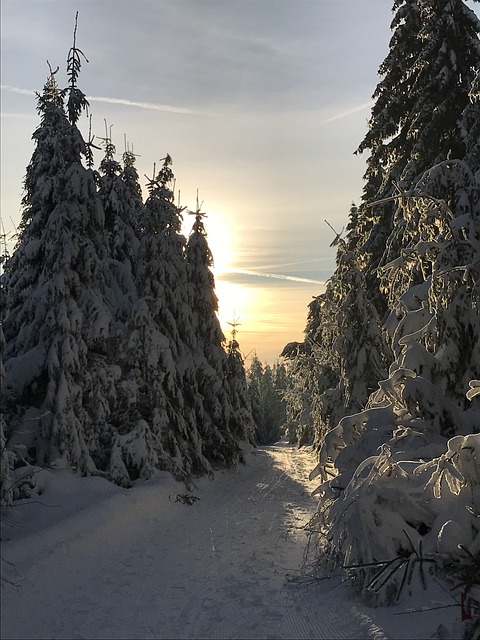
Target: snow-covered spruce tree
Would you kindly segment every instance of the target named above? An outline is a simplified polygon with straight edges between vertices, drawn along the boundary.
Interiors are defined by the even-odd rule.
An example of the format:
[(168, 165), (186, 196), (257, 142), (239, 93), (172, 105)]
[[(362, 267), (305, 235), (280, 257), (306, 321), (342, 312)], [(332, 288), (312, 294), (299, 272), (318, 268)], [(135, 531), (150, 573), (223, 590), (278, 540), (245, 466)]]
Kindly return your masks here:
[(196, 348), (194, 352), (196, 385), (198, 389), (197, 416), (204, 454), (209, 461), (226, 466), (232, 466), (237, 462), (240, 450), (239, 443), (247, 434), (237, 433), (240, 427), (235, 419), (232, 405), (231, 390), (228, 384), (228, 358), (224, 347), (225, 339), (217, 316), (218, 304), (212, 270), (213, 257), (208, 244), (203, 219), (206, 215), (202, 212), (197, 196), (197, 206), (195, 211), (190, 213), (195, 217), (186, 250), (186, 261), (190, 307), (193, 311), (192, 317), (193, 329), (196, 339)]
[(338, 333), (335, 348), (338, 354), (339, 374), (342, 381), (339, 402), (343, 402), (343, 415), (355, 413), (364, 408), (371, 393), (376, 390), (378, 381), (384, 378), (387, 372), (387, 364), (385, 354), (387, 350), (380, 326), (380, 321), (375, 308), (368, 298), (363, 274), (356, 264), (355, 253), (340, 242), (337, 258), (337, 274), (342, 286), (341, 301), (336, 318)]
[[(363, 201), (358, 209), (352, 208), (346, 243), (350, 266), (365, 283), (365, 304), (373, 302), (382, 315), (388, 313), (388, 288), (381, 288), (378, 276), (378, 266), (395, 260), (411, 239), (408, 234), (416, 227), (402, 218), (404, 209), (396, 206), (398, 189), (410, 190), (432, 164), (444, 161), (450, 153), (460, 154), (465, 146), (465, 134), (460, 115), (468, 100), (468, 92), (479, 61), (478, 36), (478, 20), (462, 1), (429, 3), (425, 0), (402, 0), (394, 3), (395, 16), (392, 25), (394, 32), (390, 45), (390, 52), (380, 69), (384, 78), (377, 88), (368, 132), (358, 151), (370, 150)], [(310, 342), (317, 358), (319, 393), (316, 384), (311, 385), (312, 398), (311, 405), (317, 433), (334, 426), (342, 416), (338, 411), (338, 406), (343, 406), (348, 374), (341, 361), (343, 335), (338, 329), (337, 308), (343, 308), (347, 315), (342, 322), (348, 324), (348, 318), (363, 317), (362, 311), (343, 304), (348, 290), (348, 269), (338, 267), (341, 256), (337, 256), (337, 270), (327, 285), (326, 293), (312, 306), (307, 328), (307, 338)], [(351, 344), (352, 350), (345, 354), (350, 363), (361, 361), (362, 340)], [(432, 263), (426, 260), (420, 273), (413, 269), (409, 270), (410, 284), (418, 283), (428, 276), (424, 269)], [(388, 348), (378, 351), (380, 343), (377, 339), (378, 360), (383, 366), (391, 357)], [(325, 378), (339, 377), (336, 386), (328, 388), (321, 381)], [(443, 194), (434, 193), (452, 207), (451, 196), (444, 188)], [(363, 405), (366, 399), (364, 394), (353, 400)], [(405, 180), (416, 180), (405, 186)]]
[[(134, 289), (132, 278), (138, 261), (139, 240), (138, 235), (139, 219), (142, 213), (143, 206), (138, 178), (134, 165), (135, 156), (127, 150), (124, 155), (124, 166), (115, 160), (115, 147), (108, 133), (104, 140), (105, 154), (99, 166), (98, 185), (98, 194), (103, 206), (105, 217), (105, 229), (108, 241), (108, 253), (111, 263), (111, 269), (115, 266), (118, 271), (117, 277), (122, 291), (129, 291)], [(122, 271), (126, 271), (125, 276), (120, 275)], [(122, 283), (126, 278), (127, 282)]]
[(139, 298), (132, 308), (126, 358), (130, 368), (125, 381), (125, 391), (131, 395), (132, 410), (137, 411), (150, 428), (159, 465), (171, 471), (176, 477), (186, 479), (192, 474), (202, 474), (210, 471), (210, 466), (202, 451), (202, 441), (197, 427), (196, 410), (197, 399), (191, 350), (182, 336), (187, 336), (193, 341), (191, 328), (188, 324), (185, 258), (185, 237), (180, 234), (181, 210), (174, 204), (172, 162), (167, 154), (159, 172), (148, 183), (149, 194), (140, 223), (139, 267), (137, 271), (137, 287)]
[(287, 419), (286, 414), (286, 407), (285, 396), (291, 386), (291, 382), (289, 377), (288, 370), (284, 362), (276, 362), (272, 367), (272, 373), (273, 387), (276, 391), (276, 395), (280, 400), (280, 405), (277, 406), (278, 415), (283, 419), (281, 423), (284, 428)]
[[(327, 544), (317, 558), (347, 566), (355, 582), (380, 603), (397, 599), (416, 566), (421, 572), (422, 549), (429, 552), (428, 561), (438, 563), (439, 555), (447, 549), (451, 563), (460, 562), (458, 543), (463, 544), (469, 553), (478, 553), (478, 523), (469, 516), (480, 508), (476, 476), (461, 462), (470, 460), (478, 436), (467, 435), (478, 428), (478, 406), (465, 407), (465, 394), (470, 386), (469, 398), (474, 396), (479, 359), (478, 272), (478, 186), (475, 163), (478, 140), (469, 128), (475, 129), (474, 103), (462, 112), (469, 82), (478, 70), (478, 36), (465, 25), (479, 24), (463, 3), (431, 3), (418, 1), (422, 14), (422, 47), (416, 83), (424, 82), (425, 92), (418, 92), (412, 108), (420, 110), (433, 95), (437, 102), (429, 105), (438, 126), (439, 144), (427, 124), (427, 116), (415, 111), (408, 117), (424, 127), (410, 130), (412, 146), (404, 162), (396, 190), (376, 193), (382, 197), (375, 207), (365, 202), (359, 210), (357, 235), (362, 236), (362, 213), (371, 209), (393, 206), (393, 217), (385, 254), (361, 254), (364, 245), (356, 241), (357, 265), (363, 266), (368, 279), (369, 269), (380, 264), (378, 284), (368, 294), (373, 301), (379, 289), (384, 296), (382, 308), (388, 313), (385, 327), (393, 354), (387, 378), (379, 382), (379, 390), (371, 395), (364, 411), (343, 418), (325, 437), (319, 452), (320, 463), (312, 475), (323, 479), (316, 492), (322, 499), (315, 521)], [(446, 503), (442, 503), (437, 478), (443, 478), (451, 494)], [(461, 26), (466, 15), (462, 43), (449, 35)], [(436, 66), (446, 50), (451, 60), (443, 71)], [(380, 231), (381, 217), (372, 226), (371, 238)], [(437, 44), (441, 29), (445, 51)], [(433, 459), (426, 467), (416, 461)], [(459, 433), (447, 446), (445, 439)], [(459, 100), (449, 103), (450, 95), (456, 95)], [(438, 23), (437, 33), (432, 32), (435, 19)], [(463, 495), (456, 505), (454, 495)], [(458, 72), (457, 85), (451, 78)]]
[(231, 338), (227, 346), (228, 381), (232, 411), (230, 429), (235, 438), (239, 441), (245, 442), (253, 439), (254, 427), (246, 373), (244, 365), (244, 360), (240, 350), (240, 346), (237, 340), (237, 329), (238, 323), (234, 320), (232, 324)]
[[(121, 175), (125, 186), (125, 190), (123, 195), (128, 203), (128, 209), (130, 213), (129, 223), (136, 235), (138, 235), (140, 228), (140, 222), (143, 212), (143, 204), (142, 191), (139, 180), (138, 172), (135, 166), (136, 158), (136, 154), (134, 154), (133, 149), (128, 148), (127, 142), (125, 141), (126, 148), (122, 156), (123, 167)], [(132, 268), (135, 273), (135, 265), (132, 264)], [(116, 247), (122, 243), (116, 242)], [(119, 238), (122, 236), (119, 233)]]
[(286, 389), (284, 385), (286, 375), (284, 366), (277, 363), (272, 366), (265, 365), (262, 378), (262, 391), (265, 419), (265, 430), (263, 436), (263, 440), (258, 442), (262, 444), (270, 444), (279, 440), (281, 436), (283, 428), (286, 422), (286, 417), (284, 395)]
[(340, 383), (337, 355), (333, 348), (336, 337), (335, 315), (337, 310), (335, 303), (335, 274), (327, 284), (325, 293), (318, 296), (310, 303), (304, 343), (293, 342), (286, 345), (281, 354), (287, 363), (289, 377), (291, 381), (291, 385), (285, 397), (289, 441), (301, 445), (318, 443), (327, 429), (328, 420), (334, 420), (329, 411), (327, 398), (331, 395), (330, 390), (335, 389)]
[[(419, 35), (421, 27), (421, 14), (418, 0), (395, 0), (393, 7), (395, 14), (391, 24), (393, 32), (387, 56), (379, 68), (379, 73), (383, 78), (376, 88), (372, 97), (376, 101), (373, 105), (367, 133), (355, 153), (369, 152), (364, 180), (363, 202), (367, 204), (391, 196), (402, 174), (409, 156), (409, 146), (414, 142), (408, 137), (410, 119), (415, 98), (415, 76), (413, 72), (421, 47)], [(361, 216), (357, 216), (357, 234), (361, 237), (362, 249), (362, 267), (367, 267), (369, 274), (369, 289), (375, 284), (374, 270), (382, 256), (387, 238), (391, 230), (394, 206), (389, 202), (374, 209), (362, 207)], [(377, 300), (380, 310), (384, 310), (381, 300)]]
[(378, 265), (389, 261), (399, 252), (402, 242), (403, 220), (393, 220), (392, 202), (388, 201), (373, 208), (367, 205), (392, 196), (398, 187), (402, 190), (408, 190), (428, 168), (450, 157), (464, 157), (464, 147), (461, 134), (460, 115), (467, 105), (469, 91), (479, 63), (478, 35), (479, 27), (478, 19), (462, 0), (399, 0), (394, 3), (395, 16), (392, 22), (393, 34), (388, 55), (378, 71), (383, 77), (373, 96), (375, 100), (368, 131), (357, 152), (370, 151), (365, 177), (366, 182), (358, 229), (364, 238), (361, 254), (368, 259), (364, 264), (370, 295), (382, 314), (385, 310), (385, 301), (376, 286), (375, 270)]
[[(465, 250), (465, 241), (447, 237), (444, 242), (418, 243), (405, 257), (405, 262), (390, 266), (388, 276), (395, 280), (395, 270), (405, 270), (418, 252), (417, 260), (430, 258), (432, 275), (423, 284), (411, 287), (400, 298), (387, 325), (397, 349), (387, 379), (379, 383), (380, 389), (371, 396), (367, 410), (345, 418), (325, 436), (318, 466), (311, 476), (320, 475), (323, 481), (315, 493), (321, 497), (316, 523), (328, 543), (319, 556), (348, 567), (354, 582), (378, 602), (397, 600), (413, 571), (421, 571), (423, 558), (432, 564), (459, 566), (479, 551), (480, 528), (474, 515), (480, 508), (478, 471), (471, 466), (478, 446), (478, 437), (468, 433), (478, 430), (478, 405), (465, 409), (458, 400), (452, 378), (466, 379), (472, 375), (470, 349), (478, 368), (478, 305), (473, 294), (478, 275), (478, 252)], [(469, 381), (463, 392), (471, 387), (467, 397), (474, 400), (477, 381)], [(470, 255), (471, 263), (458, 262), (458, 243), (462, 248), (462, 259)], [(432, 215), (430, 200), (410, 206), (421, 206)], [(444, 331), (437, 326), (446, 322), (448, 339), (442, 338)], [(435, 219), (442, 219), (442, 211), (437, 208)], [(446, 437), (459, 433), (447, 444)], [(451, 298), (446, 304), (437, 298)]]
[[(135, 276), (139, 260), (140, 241), (138, 237), (139, 221), (143, 206), (138, 179), (134, 165), (135, 158), (127, 151), (124, 158), (125, 168), (115, 159), (115, 148), (108, 129), (103, 139), (105, 154), (96, 173), (98, 194), (105, 216), (105, 243), (107, 250), (104, 265), (106, 283), (105, 297), (112, 319), (108, 340), (108, 363), (115, 376), (114, 400), (111, 404), (111, 429), (103, 431), (104, 455), (103, 467), (108, 468), (109, 476), (118, 483), (128, 486), (131, 480), (140, 477), (150, 477), (157, 462), (157, 458), (153, 451), (151, 435), (136, 406), (138, 387), (131, 380), (132, 361), (128, 345), (132, 330), (132, 310), (136, 305), (138, 298)], [(128, 178), (123, 177), (126, 169)]]
[[(418, 311), (407, 307), (403, 309), (396, 302), (412, 290), (423, 291), (416, 296), (419, 301), (423, 298), (423, 314), (430, 324), (427, 348), (435, 357), (436, 363), (428, 378), (442, 389), (442, 394), (462, 410), (466, 408), (465, 390), (478, 369), (478, 355), (480, 335), (477, 296), (479, 244), (477, 216), (474, 209), (478, 206), (479, 190), (467, 160), (453, 160), (438, 164), (425, 174), (415, 189), (417, 195), (403, 199), (405, 228), (404, 235), (405, 245), (400, 256), (380, 270), (381, 282), (396, 308), (388, 323), (393, 347), (398, 355), (399, 343), (398, 324), (408, 323), (409, 312)], [(453, 433), (459, 429), (451, 415)], [(450, 208), (442, 197), (447, 194), (451, 204)]]
[[(358, 210), (353, 204), (350, 213), (350, 221), (346, 240), (338, 234), (331, 246), (337, 246), (336, 271), (327, 283), (325, 293), (319, 296), (311, 303), (307, 321), (306, 338), (303, 348), (290, 365), (290, 373), (297, 382), (287, 396), (290, 413), (295, 397), (295, 385), (298, 389), (297, 396), (308, 397), (309, 414), (304, 413), (298, 425), (300, 442), (310, 441), (319, 447), (325, 433), (336, 425), (341, 418), (364, 407), (371, 392), (376, 389), (377, 381), (386, 375), (389, 350), (383, 338), (378, 315), (368, 296), (363, 272), (358, 265), (356, 250), (358, 242), (357, 228), (355, 224)], [(311, 432), (308, 441), (304, 434)]]
[[(87, 100), (76, 85), (78, 66), (71, 61), (79, 55), (74, 43), (69, 56), (69, 71), (73, 67), (69, 90), (59, 91), (53, 71), (37, 101), (42, 123), (33, 135), (36, 145), (25, 179), (24, 209), (16, 248), (6, 267), (4, 280), (8, 309), (4, 327), (7, 345), (5, 358), (6, 388), (12, 399), (9, 420), (8, 440), (26, 445), (31, 460), (41, 465), (53, 464), (58, 460), (87, 472), (96, 472), (93, 460), (99, 449), (99, 430), (108, 417), (108, 401), (98, 396), (104, 388), (99, 388), (98, 379), (109, 377), (104, 365), (110, 315), (103, 301), (104, 281), (103, 212), (97, 197), (92, 171), (82, 166), (81, 157), (88, 155), (87, 147), (75, 123)], [(67, 118), (63, 104), (65, 92), (72, 121)]]
[(294, 402), (291, 403), (290, 399), (294, 390), (297, 383), (292, 377), (293, 365), (296, 359), (284, 359), (274, 367), (274, 384), (281, 400), (281, 412), (283, 419), (280, 431), (280, 437), (291, 443), (296, 443), (296, 428), (295, 415), (298, 415)]
[(125, 324), (133, 304), (137, 298), (135, 275), (139, 260), (139, 250), (140, 242), (138, 237), (139, 219), (142, 213), (143, 204), (139, 190), (138, 177), (133, 166), (134, 160), (128, 152), (126, 160), (133, 169), (129, 165), (128, 170), (132, 175), (131, 179), (124, 179), (124, 169), (115, 159), (115, 148), (108, 133), (103, 140), (105, 147), (105, 155), (100, 164), (98, 173), (96, 175), (99, 198), (103, 207), (105, 218), (105, 240), (107, 247), (107, 254), (105, 268), (107, 284), (106, 289), (106, 299), (114, 319), (109, 342), (109, 355), (112, 361), (121, 364), (124, 352)]
[[(340, 376), (340, 365), (336, 345), (339, 337), (336, 317), (341, 299), (341, 283), (336, 271), (326, 284), (326, 290), (309, 304), (304, 342), (300, 344), (294, 343), (287, 344), (281, 355), (287, 360), (289, 375), (293, 383), (286, 397), (287, 407), (287, 415), (290, 425), (290, 433), (294, 427), (298, 431), (295, 439), (300, 444), (318, 444), (332, 423), (336, 424), (343, 414), (340, 408), (343, 403), (337, 401), (344, 382)], [(338, 237), (332, 245), (336, 245)]]
[(338, 233), (332, 245), (337, 247), (336, 266), (335, 273), (329, 281), (321, 305), (311, 306), (310, 328), (316, 327), (312, 340), (317, 366), (317, 383), (313, 390), (313, 408), (312, 415), (315, 425), (315, 445), (319, 445), (325, 433), (337, 424), (342, 417), (363, 407), (379, 379), (386, 370), (385, 354), (386, 349), (379, 326), (379, 320), (375, 309), (368, 299), (363, 273), (358, 266), (355, 248), (358, 241), (355, 224), (358, 210), (353, 204), (350, 211), (350, 220), (346, 241)]
[(255, 441), (261, 443), (264, 439), (264, 435), (266, 428), (265, 423), (264, 408), (262, 400), (261, 386), (263, 375), (263, 366), (258, 357), (254, 355), (247, 373), (248, 392), (254, 427), (254, 433)]
[[(392, 193), (413, 176), (421, 177), (432, 161), (437, 163), (452, 153), (460, 153), (465, 145), (460, 141), (461, 113), (468, 97), (468, 90), (479, 61), (478, 34), (478, 20), (462, 2), (435, 3), (419, 2), (395, 2), (397, 12), (392, 25), (395, 30), (389, 54), (380, 70), (386, 76), (375, 92), (377, 100), (372, 112), (369, 131), (359, 150), (370, 149), (372, 154), (368, 162), (364, 202), (350, 223), (346, 249), (353, 252), (350, 264), (353, 269), (362, 268), (366, 284), (365, 302), (374, 301), (383, 312), (387, 311), (387, 301), (399, 297), (409, 286), (421, 282), (428, 276), (429, 259), (406, 271), (397, 270), (397, 277), (403, 274), (400, 288), (393, 288), (391, 280), (385, 279), (384, 286), (379, 286), (377, 265), (388, 262), (394, 264), (403, 250), (420, 238), (418, 219), (403, 214), (411, 209), (396, 206), (399, 201)], [(361, 311), (342, 298), (349, 285), (342, 282), (348, 272), (337, 268), (334, 278), (341, 290), (339, 306), (347, 311), (347, 318), (363, 317)], [(434, 197), (444, 198), (460, 215), (464, 212), (461, 203), (452, 201), (452, 184), (438, 179)], [(363, 340), (351, 343), (351, 350), (346, 352), (347, 359), (354, 362), (361, 360)], [(381, 340), (377, 340), (377, 359), (383, 367), (390, 356), (388, 348), (381, 349)], [(366, 230), (374, 218), (369, 237), (383, 253), (386, 243), (388, 249), (383, 255), (368, 248), (369, 239), (365, 244)], [(437, 226), (433, 223), (424, 227), (430, 238), (439, 232)], [(338, 334), (337, 346), (341, 349), (343, 342), (343, 331)], [(341, 381), (349, 380), (348, 370), (343, 370)], [(432, 121), (438, 135), (429, 127)], [(457, 198), (462, 199), (462, 191), (457, 191)], [(355, 399), (365, 403), (366, 397)], [(369, 197), (380, 201), (368, 202)], [(392, 225), (394, 210), (397, 217)], [(379, 305), (379, 294), (383, 302)]]
[[(480, 528), (471, 514), (479, 510), (478, 477), (468, 466), (478, 438), (468, 433), (478, 432), (478, 406), (469, 406), (464, 397), (474, 399), (479, 361), (480, 327), (478, 307), (478, 293), (480, 248), (476, 210), (479, 194), (467, 160), (441, 162), (426, 173), (410, 195), (404, 193), (397, 206), (403, 208), (405, 245), (400, 256), (380, 270), (381, 280), (392, 310), (386, 324), (394, 354), (387, 379), (379, 382), (379, 390), (370, 397), (366, 410), (344, 418), (326, 435), (320, 451), (320, 463), (311, 476), (321, 475), (323, 482), (315, 492), (322, 497), (317, 523), (329, 542), (326, 558), (335, 558), (351, 569), (352, 576), (365, 592), (385, 603), (398, 598), (422, 547), (430, 552), (429, 562), (444, 563), (443, 554), (448, 551), (448, 562), (459, 565), (462, 561), (459, 543), (470, 553), (477, 553)], [(444, 504), (439, 503), (443, 476), (450, 495)], [(436, 194), (448, 192), (454, 212)], [(452, 512), (453, 496), (461, 494), (462, 498)], [(393, 561), (388, 571), (382, 569), (384, 561)], [(416, 462), (429, 459), (433, 461), (425, 466)], [(455, 436), (447, 446), (446, 439)], [(473, 488), (463, 491), (465, 484)]]
[[(424, 0), (422, 4), (422, 28), (419, 35), (423, 45), (416, 67), (416, 84), (418, 88), (412, 116), (410, 136), (414, 141), (402, 176), (401, 191), (409, 190), (420, 179), (424, 172), (448, 159), (462, 159), (465, 155), (465, 142), (462, 135), (462, 114), (469, 102), (469, 93), (480, 64), (480, 51), (478, 35), (480, 31), (480, 22), (473, 12), (460, 0), (453, 2), (432, 2)], [(396, 258), (405, 242), (403, 235), (406, 223), (402, 218), (396, 217), (382, 260), (383, 265)], [(449, 193), (445, 191), (440, 196), (453, 211), (457, 208)], [(401, 215), (401, 209), (396, 210)]]

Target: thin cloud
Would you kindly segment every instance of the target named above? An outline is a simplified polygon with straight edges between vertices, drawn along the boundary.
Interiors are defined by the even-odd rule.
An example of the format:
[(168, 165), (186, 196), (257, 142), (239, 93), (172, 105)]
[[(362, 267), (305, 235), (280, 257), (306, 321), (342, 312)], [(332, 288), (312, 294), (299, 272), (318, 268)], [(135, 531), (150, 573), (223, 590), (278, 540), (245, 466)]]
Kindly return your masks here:
[[(136, 108), (188, 115), (208, 115), (207, 112), (192, 109), (184, 107), (147, 102), (132, 101), (124, 98), (115, 98), (100, 96), (87, 96), (87, 100), (91, 102), (96, 102), (119, 105)], [(37, 94), (34, 90), (17, 87), (10, 85), (2, 85), (0, 87), (2, 91), (6, 91), (20, 95), (32, 96)]]
[(263, 277), (289, 281), (298, 282), (317, 284), (325, 285), (324, 281), (299, 277), (273, 273), (255, 271), (251, 270), (237, 269), (233, 272), (258, 277)]
[(319, 123), (321, 125), (345, 118), (356, 113), (372, 107), (374, 103), (373, 101), (370, 101), (357, 106), (341, 112), (324, 120)]

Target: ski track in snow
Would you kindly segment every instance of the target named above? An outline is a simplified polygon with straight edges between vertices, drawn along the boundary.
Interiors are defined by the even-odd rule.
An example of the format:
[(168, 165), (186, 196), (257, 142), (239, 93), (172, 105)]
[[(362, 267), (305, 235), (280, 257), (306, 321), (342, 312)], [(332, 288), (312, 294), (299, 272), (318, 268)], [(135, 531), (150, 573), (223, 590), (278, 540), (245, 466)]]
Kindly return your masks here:
[[(3, 558), (13, 563), (3, 575), (20, 583), (18, 587), (2, 584), (2, 638), (207, 638), (369, 638), (380, 640), (388, 637), (374, 618), (376, 610), (363, 606), (343, 584), (330, 580), (307, 586), (286, 578), (298, 572), (307, 538), (302, 528), (314, 511), (316, 503), (309, 495), (314, 486), (306, 479), (315, 462), (309, 450), (279, 444), (254, 451), (235, 471), (217, 471), (214, 481), (202, 478), (191, 492), (201, 499), (190, 506), (173, 501), (177, 494), (186, 492), (184, 486), (165, 476), (158, 480), (138, 484), (132, 490), (123, 490), (96, 478), (80, 479), (63, 476), (41, 498), (44, 504), (17, 506), (7, 514), (14, 526), (4, 531)], [(93, 489), (90, 501), (81, 498), (81, 487)], [(36, 532), (29, 513), (38, 513)]]

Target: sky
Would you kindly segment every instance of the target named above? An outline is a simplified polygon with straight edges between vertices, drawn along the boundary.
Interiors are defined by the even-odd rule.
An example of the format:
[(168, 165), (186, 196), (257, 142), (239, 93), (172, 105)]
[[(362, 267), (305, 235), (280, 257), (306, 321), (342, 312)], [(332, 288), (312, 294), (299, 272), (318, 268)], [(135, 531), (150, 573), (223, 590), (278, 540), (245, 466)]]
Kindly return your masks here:
[[(137, 156), (137, 168), (144, 184), (161, 158), (170, 153), (181, 205), (194, 209), (197, 191), (205, 212), (208, 237), (215, 260), (215, 274), (220, 318), (227, 338), (233, 321), (238, 322), (238, 341), (248, 363), (254, 353), (264, 362), (275, 363), (286, 342), (303, 340), (309, 301), (324, 290), (324, 284), (335, 268), (334, 234), (325, 220), (339, 232), (347, 222), (351, 203), (360, 199), (366, 158), (353, 154), (366, 132), (379, 66), (388, 52), (392, 3), (385, 0), (72, 0), (1, 0), (1, 213), (5, 232), (9, 239), (21, 217), (22, 181), (34, 147), (30, 138), (38, 123), (34, 91), (41, 91), (48, 74), (47, 60), (55, 68), (60, 86), (67, 86), (66, 59), (72, 42), (75, 13), (78, 9), (77, 45), (89, 60), (83, 64), (78, 86), (89, 97), (93, 135), (104, 137), (106, 119), (120, 158), (126, 137)], [(89, 121), (84, 117), (80, 126), (86, 135)]]

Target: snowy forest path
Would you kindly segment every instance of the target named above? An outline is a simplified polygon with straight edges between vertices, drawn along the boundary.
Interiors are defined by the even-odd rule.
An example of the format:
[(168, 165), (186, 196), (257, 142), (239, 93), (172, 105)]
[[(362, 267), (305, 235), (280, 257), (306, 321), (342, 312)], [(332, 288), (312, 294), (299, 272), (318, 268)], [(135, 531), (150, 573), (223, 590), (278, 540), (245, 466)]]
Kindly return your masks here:
[[(69, 514), (53, 511), (50, 522), (44, 519), (42, 531), (34, 531), (25, 513), (34, 505), (26, 505), (16, 524), (25, 525), (25, 534), (13, 530), (2, 551), (4, 558), (14, 563), (16, 578), (22, 580), (19, 587), (2, 586), (2, 638), (340, 638), (383, 638), (387, 637), (371, 618), (375, 613), (354, 601), (343, 585), (330, 581), (307, 586), (300, 581), (290, 581), (286, 577), (298, 575), (307, 538), (302, 528), (316, 509), (307, 475), (315, 463), (310, 451), (279, 443), (253, 451), (245, 465), (231, 471), (218, 471), (213, 481), (203, 478), (190, 493), (199, 499), (191, 506), (174, 500), (186, 489), (169, 478), (139, 484), (128, 491), (109, 485), (106, 496), (80, 505), (78, 485), (106, 486), (98, 479), (76, 479), (76, 493), (63, 490), (63, 501), (69, 495)], [(58, 479), (42, 497), (45, 502), (60, 501)], [(41, 515), (49, 507), (35, 505)]]

